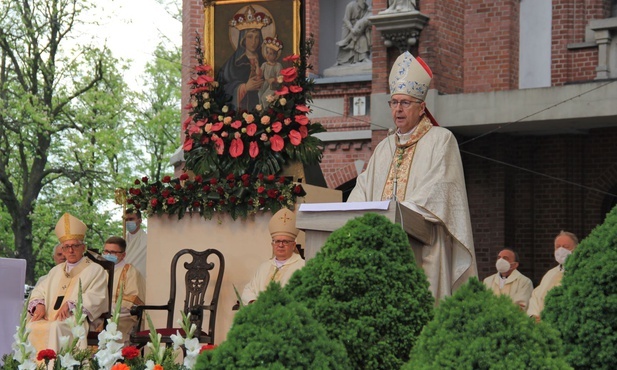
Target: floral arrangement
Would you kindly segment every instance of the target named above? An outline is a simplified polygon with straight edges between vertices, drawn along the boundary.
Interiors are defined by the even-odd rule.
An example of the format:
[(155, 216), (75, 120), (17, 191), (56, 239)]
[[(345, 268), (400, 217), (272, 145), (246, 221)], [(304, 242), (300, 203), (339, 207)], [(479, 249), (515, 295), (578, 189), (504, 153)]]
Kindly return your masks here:
[(274, 213), (284, 207), (293, 208), (298, 196), (304, 196), (305, 192), (301, 185), (292, 183), (292, 179), (280, 175), (285, 165), (296, 162), (308, 165), (317, 164), (322, 160), (323, 142), (312, 135), (325, 131), (321, 124), (311, 122), (308, 117), (313, 81), (304, 77), (308, 66), (306, 60), (309, 56), (313, 41), (309, 40), (305, 45), (301, 56), (292, 55), (283, 59), (290, 67), (282, 69), (276, 85), (278, 89), (268, 98), (269, 106), (265, 107), (258, 105), (251, 111), (237, 110), (230, 104), (231, 99), (212, 75), (212, 67), (204, 65), (200, 39), (198, 36), (196, 51), (198, 63), (195, 69), (196, 76), (189, 81), (191, 88), (190, 102), (185, 108), (189, 110), (189, 117), (181, 124), (184, 135), (185, 169), (190, 172), (174, 179), (169, 176), (151, 183), (147, 177), (136, 179), (128, 192), (127, 203), (148, 215), (172, 214), (182, 218), (185, 213), (197, 213), (209, 220), (218, 212), (230, 214), (233, 219), (246, 217), (261, 211), (269, 211)]
[(244, 218), (260, 211), (268, 210), (274, 213), (283, 207), (292, 208), (298, 196), (304, 196), (306, 193), (300, 184), (295, 184), (285, 177), (259, 174), (253, 178), (247, 174), (239, 176), (230, 174), (222, 178), (211, 177), (205, 179), (200, 175), (190, 178), (188, 174), (183, 174), (178, 178), (172, 178), (166, 175), (162, 180), (151, 183), (147, 177), (135, 181), (136, 186), (130, 188), (127, 203), (142, 211), (147, 215), (162, 214), (177, 214), (180, 219), (186, 213), (198, 213), (206, 219), (211, 219), (216, 212), (228, 213), (234, 219), (240, 217)]
[(189, 110), (189, 115), (182, 125), (186, 166), (194, 172), (204, 174), (214, 173), (218, 175), (232, 173), (239, 175), (246, 174), (278, 174), (286, 162), (298, 161), (304, 164), (318, 164), (322, 159), (323, 143), (312, 135), (325, 131), (321, 124), (311, 122), (308, 117), (313, 82), (305, 77), (306, 59), (310, 54), (312, 40), (306, 43), (303, 59), (298, 55), (290, 55), (282, 60), (290, 66), (281, 70), (276, 83), (277, 89), (275, 93), (267, 97), (269, 106), (256, 105), (252, 111), (236, 110), (230, 103), (231, 99), (212, 75), (213, 71), (210, 66), (204, 65), (200, 41), (198, 37), (196, 52), (199, 64), (195, 67), (196, 77), (188, 82), (191, 87), (191, 95), (190, 102), (185, 108)]
[[(99, 335), (98, 351), (87, 350), (78, 350), (77, 342), (86, 341), (86, 333), (82, 324), (85, 317), (82, 311), (81, 284), (80, 283), (77, 303), (73, 311), (73, 315), (69, 317), (72, 335), (62, 337), (60, 341), (60, 349), (57, 354), (53, 349), (43, 349), (36, 354), (37, 363), (34, 359), (35, 350), (28, 338), (29, 334), (27, 327), (27, 301), (20, 317), (20, 323), (14, 336), (13, 353), (3, 358), (5, 370), (124, 370), (191, 370), (195, 365), (198, 355), (204, 351), (211, 350), (217, 347), (211, 344), (203, 345), (198, 342), (197, 338), (192, 338), (196, 328), (182, 311), (182, 318), (178, 322), (187, 337), (182, 337), (179, 332), (171, 337), (174, 343), (173, 348), (161, 347), (161, 335), (157, 334), (151, 319), (146, 315), (150, 331), (150, 341), (147, 345), (151, 352), (145, 357), (141, 357), (140, 350), (133, 346), (123, 347), (122, 341), (122, 333), (117, 331), (117, 327), (121, 306), (123, 290), (121, 286), (115, 310), (106, 327)], [(182, 364), (177, 363), (174, 351), (183, 347), (187, 351)]]

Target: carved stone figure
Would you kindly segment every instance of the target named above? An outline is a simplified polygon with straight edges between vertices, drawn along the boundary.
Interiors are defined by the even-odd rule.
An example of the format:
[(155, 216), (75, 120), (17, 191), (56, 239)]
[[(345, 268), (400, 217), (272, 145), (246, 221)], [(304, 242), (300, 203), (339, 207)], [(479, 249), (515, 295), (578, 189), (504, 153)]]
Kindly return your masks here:
[(385, 10), (378, 13), (382, 14), (413, 11), (417, 10), (416, 1), (414, 0), (388, 0), (388, 8)]
[(337, 64), (340, 65), (368, 61), (370, 56), (371, 36), (371, 28), (368, 18), (371, 14), (371, 9), (365, 0), (352, 0), (346, 7), (345, 14), (343, 20), (342, 39), (335, 44), (339, 47), (337, 59)]

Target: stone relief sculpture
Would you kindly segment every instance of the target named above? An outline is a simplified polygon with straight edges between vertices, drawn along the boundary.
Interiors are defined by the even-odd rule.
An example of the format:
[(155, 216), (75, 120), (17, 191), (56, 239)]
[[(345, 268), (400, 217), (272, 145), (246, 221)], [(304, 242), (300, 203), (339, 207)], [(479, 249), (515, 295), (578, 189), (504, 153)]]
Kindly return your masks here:
[(381, 14), (403, 12), (413, 11), (417, 10), (416, 1), (414, 0), (388, 0), (388, 8), (378, 13)]
[(345, 14), (343, 20), (342, 39), (335, 44), (339, 47), (337, 59), (337, 65), (351, 64), (370, 60), (371, 34), (371, 27), (368, 18), (372, 14), (371, 8), (366, 2), (366, 0), (352, 0), (346, 7)]

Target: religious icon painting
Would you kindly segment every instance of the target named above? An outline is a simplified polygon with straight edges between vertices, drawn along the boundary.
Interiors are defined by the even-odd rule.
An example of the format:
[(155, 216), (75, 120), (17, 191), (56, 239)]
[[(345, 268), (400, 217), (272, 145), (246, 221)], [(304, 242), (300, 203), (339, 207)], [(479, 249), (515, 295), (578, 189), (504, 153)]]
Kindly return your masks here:
[(238, 109), (251, 110), (258, 104), (266, 105), (266, 97), (271, 95), (275, 91), (274, 80), (283, 67), (283, 58), (289, 55), (299, 53), (301, 38), (301, 0), (269, 0), (255, 1), (233, 0), (205, 1), (204, 62), (213, 67), (215, 79), (219, 82), (227, 94), (232, 97), (232, 104)]

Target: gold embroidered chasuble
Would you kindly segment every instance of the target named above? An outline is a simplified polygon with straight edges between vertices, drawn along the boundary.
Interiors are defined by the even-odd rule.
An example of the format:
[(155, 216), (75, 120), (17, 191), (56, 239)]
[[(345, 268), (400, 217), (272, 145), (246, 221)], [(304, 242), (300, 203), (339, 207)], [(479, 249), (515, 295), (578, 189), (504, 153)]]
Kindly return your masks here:
[(412, 247), (417, 261), (423, 268), (430, 284), (430, 289), (437, 300), (449, 295), (472, 276), (477, 276), (474, 248), (463, 169), (457, 142), (453, 134), (445, 128), (436, 126), (429, 127), (431, 121), (424, 116), (407, 144), (401, 145), (396, 135), (390, 135), (380, 142), (375, 149), (364, 172), (358, 176), (355, 187), (348, 198), (348, 202), (367, 201), (377, 201), (391, 198), (394, 187), (394, 179), (397, 178), (397, 201), (409, 208), (420, 211), (433, 225), (432, 239), (428, 245), (424, 245), (411, 238)]

